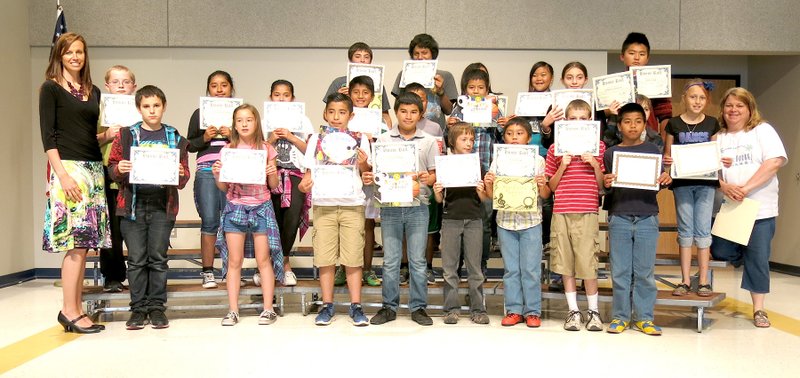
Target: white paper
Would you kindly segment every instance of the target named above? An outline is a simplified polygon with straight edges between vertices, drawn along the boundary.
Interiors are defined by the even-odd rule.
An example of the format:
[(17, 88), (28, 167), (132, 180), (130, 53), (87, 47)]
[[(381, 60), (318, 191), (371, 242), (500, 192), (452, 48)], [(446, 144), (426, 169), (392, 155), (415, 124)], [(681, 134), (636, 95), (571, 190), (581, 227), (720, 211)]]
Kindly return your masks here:
[(395, 173), (395, 174), (376, 173), (375, 177), (379, 200), (383, 206), (413, 205), (413, 186), (414, 182), (412, 174)]
[(585, 153), (589, 153), (597, 157), (600, 153), (600, 132), (601, 126), (599, 121), (558, 121), (555, 123), (554, 148), (554, 152), (555, 156), (573, 155), (582, 155)]
[(376, 96), (382, 92), (382, 87), (384, 66), (380, 65), (376, 65), (355, 63), (348, 63), (347, 73), (346, 78), (348, 85), (353, 78), (360, 76), (368, 76), (373, 80), (374, 88), (374, 92)]
[(233, 123), (233, 112), (235, 108), (243, 104), (243, 99), (239, 98), (201, 97), (199, 101), (200, 117), (200, 129), (206, 130), (209, 126), (218, 127), (224, 126), (231, 127)]
[(404, 88), (409, 84), (416, 82), (427, 88), (434, 88), (435, 84), (434, 78), (436, 74), (438, 61), (436, 60), (405, 60), (403, 63), (403, 68), (399, 85), (400, 88)]
[(477, 153), (471, 154), (460, 154), (437, 156), (435, 157), (437, 182), (441, 183), (445, 188), (450, 187), (476, 187), (481, 180), (480, 160)]
[(135, 96), (131, 95), (109, 94), (104, 94), (101, 94), (101, 126), (109, 127), (118, 125), (123, 126), (129, 126), (143, 120), (135, 105)]
[(634, 153), (628, 152), (614, 151), (613, 158), (613, 165), (612, 172), (617, 176), (611, 186), (615, 187), (652, 190), (657, 191), (661, 189), (658, 180), (661, 170), (661, 162), (662, 156), (658, 154)]
[(418, 162), (418, 150), (415, 142), (398, 142), (396, 143), (376, 143), (372, 145), (373, 157), (373, 169), (376, 174), (383, 173), (401, 173), (410, 172), (415, 173), (419, 171)]
[(222, 165), (219, 177), (220, 182), (248, 184), (266, 184), (266, 178), (267, 150), (255, 150), (228, 148), (223, 148), (220, 152), (220, 158)]
[(485, 125), (490, 126), (492, 122), (492, 110), (493, 104), (491, 99), (487, 97), (479, 97), (459, 96), (457, 102), (461, 108), (462, 116), (462, 121), (467, 123)]
[[(591, 109), (594, 109), (593, 102), (593, 90), (589, 89), (565, 89), (553, 91), (553, 103), (564, 112), (571, 101), (580, 99), (584, 101), (589, 105)], [(591, 119), (594, 119), (594, 111), (590, 112)]]
[(601, 110), (608, 109), (613, 101), (618, 101), (620, 105), (631, 103), (635, 103), (635, 92), (633, 76), (629, 70), (625, 72), (602, 76), (593, 78), (594, 95), (594, 99), (596, 110)]
[(354, 132), (360, 132), (376, 136), (380, 134), (381, 125), (383, 121), (381, 109), (379, 108), (353, 108), (354, 117), (348, 122), (348, 130)]
[(719, 179), (718, 172), (711, 172), (707, 174), (694, 176), (679, 176), (675, 169), (676, 167), (674, 163), (670, 167), (670, 175), (672, 179), (683, 179), (704, 180), (715, 181)]
[(354, 181), (357, 176), (357, 170), (355, 166), (332, 165), (318, 165), (311, 168), (312, 178), (313, 183), (312, 190), (312, 197), (316, 199), (330, 199), (353, 198), (357, 197), (357, 193)]
[(495, 172), (496, 176), (525, 177), (533, 177), (542, 172), (537, 172), (536, 157), (539, 154), (537, 145), (494, 144), (494, 156)]
[(517, 96), (515, 113), (514, 114), (518, 116), (545, 116), (549, 107), (553, 104), (553, 92), (520, 92)]
[(711, 141), (702, 143), (688, 144), (681, 145), (673, 144), (671, 150), (671, 155), (673, 159), (673, 164), (677, 175), (682, 177), (691, 176), (698, 176), (716, 172), (722, 168), (721, 158), (719, 145), (717, 141)]
[(657, 98), (672, 98), (671, 85), (671, 65), (659, 65), (657, 66), (632, 66), (630, 69), (634, 76), (636, 87), (636, 92), (647, 97), (652, 99)]
[(285, 128), (291, 132), (304, 132), (303, 126), (303, 122), (305, 118), (305, 103), (301, 102), (279, 102), (265, 101), (263, 107), (263, 131), (266, 138), (266, 133), (279, 128)]
[(723, 201), (720, 209), (716, 216), (711, 232), (714, 235), (741, 245), (748, 245), (760, 206), (760, 202), (745, 197), (741, 202), (725, 197)]
[(132, 164), (132, 169), (128, 176), (130, 184), (179, 185), (179, 165), (180, 153), (179, 149), (138, 147), (130, 147), (130, 160)]

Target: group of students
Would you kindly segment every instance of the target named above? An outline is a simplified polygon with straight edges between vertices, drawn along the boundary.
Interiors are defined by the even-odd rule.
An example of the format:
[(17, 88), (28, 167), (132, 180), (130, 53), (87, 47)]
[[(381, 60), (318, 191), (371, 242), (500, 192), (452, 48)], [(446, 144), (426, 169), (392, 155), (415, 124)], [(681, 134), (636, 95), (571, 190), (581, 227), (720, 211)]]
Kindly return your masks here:
[[(448, 71), (437, 71), (433, 90), (414, 83), (399, 89), (400, 73), (392, 90), (397, 125), (392, 125), (385, 90), (379, 98), (385, 124), (380, 136), (347, 130), (355, 107), (367, 107), (376, 102), (375, 83), (367, 76), (334, 79), (325, 97), (324, 126), (314, 129), (306, 118), (303, 133), (280, 128), (264, 134), (259, 111), (247, 103), (234, 109), (232, 127), (199, 128), (199, 110), (191, 116), (187, 139), (161, 121), (167, 100), (162, 90), (149, 84), (137, 90), (133, 73), (123, 66), (114, 66), (106, 72), (106, 87), (111, 93), (133, 94), (143, 122), (97, 132), (97, 109), (87, 113), (82, 107), (97, 107), (99, 91), (90, 84), (85, 40), (69, 32), (57, 41), (39, 100), (43, 142), (53, 169), (45, 228), (45, 250), (69, 251), (62, 267), (65, 301), (58, 320), (68, 332), (95, 333), (103, 329), (79, 312), (82, 275), (75, 266), (85, 259), (86, 248), (122, 248), (113, 223), (109, 233), (103, 190), (103, 169), (98, 145), (110, 145), (106, 173), (120, 191), (109, 195), (109, 210), (116, 208), (120, 233), (127, 247), (132, 316), (125, 325), (130, 329), (166, 327), (166, 253), (178, 208), (177, 190), (189, 182), (188, 152), (196, 152), (195, 203), (201, 218), (202, 287), (216, 287), (213, 266), (215, 248), (221, 252), (230, 308), (221, 325), (230, 326), (239, 323), (238, 301), (243, 257), (255, 257), (258, 269), (253, 281), (263, 289), (264, 306), (257, 323), (270, 325), (277, 320), (272, 304), (275, 283), (293, 285), (298, 282), (288, 258), (298, 232), (303, 236), (313, 215), (312, 240), (315, 266), (319, 268), (322, 305), (314, 324), (329, 325), (335, 316), (334, 285), (347, 283), (350, 300), (348, 315), (355, 326), (378, 325), (397, 319), (400, 285), (408, 271), (411, 319), (421, 325), (433, 325), (427, 307), (427, 282), (432, 280), (432, 256), (440, 233), (444, 289), (444, 324), (457, 324), (461, 307), (458, 292), (462, 259), (468, 273), (470, 321), (488, 325), (482, 289), (494, 222), (504, 263), (505, 327), (523, 323), (532, 328), (541, 326), (541, 262), (543, 245), (550, 245), (552, 271), (562, 276), (569, 311), (563, 327), (568, 330), (604, 330), (598, 307), (597, 256), (599, 249), (598, 205), (604, 193), (603, 207), (608, 210), (613, 294), (612, 320), (605, 330), (615, 334), (632, 327), (652, 336), (662, 332), (652, 321), (655, 302), (654, 260), (659, 229), (657, 191), (613, 187), (612, 158), (615, 151), (663, 154), (666, 167), (657, 182), (675, 189), (683, 279), (673, 295), (687, 295), (692, 244), (699, 248), (700, 282), (697, 295), (711, 295), (711, 288), (705, 280), (709, 257), (712, 198), (717, 186), (734, 201), (759, 192), (768, 209), (761, 214), (749, 246), (725, 245), (724, 257), (745, 264), (743, 287), (753, 293), (756, 326), (770, 326), (762, 303), (769, 286), (768, 256), (777, 208), (777, 169), (786, 162), (786, 154), (773, 128), (760, 120), (752, 94), (738, 87), (723, 95), (721, 123), (703, 114), (709, 95), (709, 86), (701, 80), (689, 81), (683, 91), (684, 113), (672, 119), (670, 100), (652, 100), (637, 95), (637, 104), (613, 104), (608, 111), (595, 112), (587, 102), (575, 99), (564, 110), (554, 105), (544, 117), (522, 117), (494, 113), (490, 126), (463, 123), (454, 78)], [(491, 202), (497, 166), (492, 157), (494, 143), (539, 145), (542, 156), (536, 156), (538, 197), (535, 211), (493, 211)], [(371, 143), (414, 142), (419, 154), (412, 202), (398, 207), (378, 206), (371, 149)], [(671, 180), (669, 171), (671, 145), (717, 140), (719, 133), (724, 155), (720, 181)], [(180, 148), (179, 186), (129, 184), (131, 147)], [(356, 195), (339, 198), (312, 198), (314, 166), (340, 163), (324, 147), (325, 137), (340, 140), (345, 135), (356, 147), (346, 161), (355, 168), (343, 184), (355, 188)], [(560, 120), (601, 120), (599, 155), (554, 156), (553, 125)], [(265, 184), (235, 184), (219, 182), (221, 148), (260, 149), (268, 152)], [(482, 179), (476, 188), (445, 188), (436, 180), (436, 155), (478, 153)], [(487, 67), (478, 63), (468, 66), (461, 77), (460, 94), (473, 97), (492, 95)], [(631, 33), (623, 44), (621, 58), (627, 66), (647, 64), (651, 47), (643, 33)], [(361, 284), (382, 285), (382, 308), (370, 320), (365, 316), (361, 304)], [(438, 59), (438, 43), (426, 33), (413, 38), (408, 51), (412, 59)], [(208, 96), (233, 97), (233, 78), (222, 70), (209, 75), (206, 88)], [(583, 88), (589, 76), (585, 66), (578, 61), (565, 65), (560, 79), (566, 88)], [(548, 91), (553, 80), (553, 67), (540, 61), (531, 68), (529, 90)], [(381, 282), (372, 269), (375, 222), (380, 218), (384, 253)], [(741, 137), (725, 137), (730, 133), (756, 130), (760, 136), (752, 143), (771, 143), (756, 157), (750, 145), (742, 158)], [(270, 101), (294, 101), (294, 86), (286, 80), (277, 80), (270, 86)], [(355, 43), (347, 53), (351, 63), (372, 63), (372, 50), (364, 43)], [(588, 305), (585, 315), (578, 308), (576, 279), (583, 279)], [(107, 291), (120, 291), (124, 275), (110, 276), (104, 271)], [(62, 131), (71, 126), (82, 130), (71, 137)], [(72, 114), (52, 109), (71, 108)]]

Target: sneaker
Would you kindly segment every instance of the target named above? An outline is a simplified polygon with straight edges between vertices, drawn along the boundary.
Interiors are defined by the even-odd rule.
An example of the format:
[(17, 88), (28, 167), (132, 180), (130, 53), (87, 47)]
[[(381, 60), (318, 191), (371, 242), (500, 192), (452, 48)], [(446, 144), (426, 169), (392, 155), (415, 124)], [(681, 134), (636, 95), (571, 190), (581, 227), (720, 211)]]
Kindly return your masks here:
[(582, 315), (580, 311), (570, 311), (566, 317), (564, 325), (564, 329), (570, 331), (576, 331), (580, 330), (582, 323)]
[(432, 319), (428, 316), (424, 309), (419, 309), (412, 312), (411, 317), (413, 321), (420, 325), (425, 326), (429, 326), (433, 324), (433, 323)]
[(129, 319), (126, 323), (126, 330), (139, 330), (144, 328), (147, 323), (148, 314), (144, 312), (134, 311), (131, 315)]
[(616, 334), (622, 333), (624, 331), (628, 328), (628, 323), (627, 321), (623, 321), (619, 319), (613, 319), (607, 328), (607, 332), (609, 333)]
[(231, 311), (222, 319), (221, 324), (223, 326), (231, 326), (236, 325), (239, 321), (239, 314), (236, 312)]
[(296, 286), (297, 284), (297, 278), (293, 271), (286, 271), (284, 275), (284, 285), (287, 286)]
[(357, 303), (350, 304), (349, 315), (354, 326), (359, 326), (357, 327), (366, 326), (369, 324), (368, 318), (364, 315), (363, 310), (361, 304)]
[(108, 280), (104, 282), (103, 290), (104, 292), (109, 293), (118, 293), (123, 291), (123, 286), (121, 282), (119, 281), (112, 280)]
[(148, 314), (152, 328), (157, 329), (169, 328), (169, 321), (165, 314), (163, 310), (153, 310)]
[(672, 293), (673, 296), (685, 296), (689, 293), (690, 289), (691, 288), (687, 285), (683, 283), (681, 283), (676, 286)]
[(651, 321), (638, 321), (634, 323), (635, 329), (640, 331), (646, 335), (659, 336), (662, 334), (661, 328), (657, 326)]
[(271, 309), (264, 309), (260, 314), (258, 324), (261, 325), (270, 325), (276, 322), (277, 318), (277, 314)]
[(379, 310), (370, 320), (370, 324), (375, 325), (381, 325), (396, 319), (396, 312), (389, 308), (384, 307)]
[[(255, 272), (252, 278), (253, 282), (256, 287), (260, 287), (261, 285), (261, 279), (259, 271)], [(241, 286), (245, 286), (244, 282), (245, 283), (246, 282), (243, 278), (242, 281), (243, 282)]]
[(339, 267), (338, 265), (335, 271), (334, 282), (335, 287), (336, 286), (341, 286), (345, 284), (347, 280), (346, 279), (346, 275), (344, 267), (340, 265)]
[(536, 315), (529, 315), (525, 317), (526, 321), (526, 326), (530, 328), (537, 328), (541, 326), (541, 320), (540, 316)]
[(698, 285), (697, 294), (698, 296), (703, 297), (708, 297), (712, 295), (713, 294), (712, 287), (711, 285), (705, 284), (700, 284), (702, 285)]
[(591, 331), (603, 331), (603, 323), (599, 313), (593, 310), (587, 310), (587, 316), (588, 320), (586, 321), (585, 326), (586, 330)]
[(400, 284), (407, 284), (409, 280), (409, 274), (410, 276), (409, 269), (406, 267), (401, 267), (400, 272)]
[(426, 276), (427, 282), (431, 284), (435, 283), (435, 276), (432, 268), (427, 268), (426, 272)]
[(490, 323), (490, 319), (485, 311), (474, 311), (476, 312), (472, 312), (470, 319), (473, 323), (478, 324), (485, 325)]
[(447, 313), (444, 317), (444, 324), (457, 324), (459, 319), (459, 315), (457, 310), (455, 311), (451, 311)]
[(549, 291), (562, 292), (564, 291), (564, 288), (563, 281), (560, 275), (558, 277), (554, 278), (551, 282), (549, 286)]
[(508, 313), (501, 321), (501, 326), (505, 326), (506, 327), (515, 325), (523, 322), (524, 318), (519, 314), (513, 313)]
[(202, 287), (208, 289), (213, 288), (217, 288), (217, 283), (215, 279), (213, 271), (205, 271), (201, 273), (202, 279)]
[(324, 326), (329, 325), (332, 321), (335, 315), (335, 311), (333, 303), (325, 303), (322, 307), (315, 319), (315, 324), (319, 326)]
[(363, 277), (363, 282), (368, 286), (380, 286), (381, 282), (378, 278), (374, 270), (370, 269), (368, 270), (364, 270), (362, 275)]

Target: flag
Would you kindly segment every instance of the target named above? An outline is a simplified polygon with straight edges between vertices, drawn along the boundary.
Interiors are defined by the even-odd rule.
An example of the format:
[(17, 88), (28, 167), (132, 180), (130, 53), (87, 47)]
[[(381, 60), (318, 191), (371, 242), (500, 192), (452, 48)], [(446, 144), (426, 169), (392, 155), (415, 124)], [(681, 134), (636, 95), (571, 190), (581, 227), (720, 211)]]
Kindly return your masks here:
[[(59, 2), (57, 6), (57, 14), (55, 27), (51, 45), (51, 54), (56, 42), (61, 35), (67, 32), (67, 27), (64, 14), (63, 9)], [(48, 160), (46, 168), (46, 182), (49, 182), (51, 173), (51, 166)], [(49, 190), (47, 190), (45, 195), (49, 197)]]

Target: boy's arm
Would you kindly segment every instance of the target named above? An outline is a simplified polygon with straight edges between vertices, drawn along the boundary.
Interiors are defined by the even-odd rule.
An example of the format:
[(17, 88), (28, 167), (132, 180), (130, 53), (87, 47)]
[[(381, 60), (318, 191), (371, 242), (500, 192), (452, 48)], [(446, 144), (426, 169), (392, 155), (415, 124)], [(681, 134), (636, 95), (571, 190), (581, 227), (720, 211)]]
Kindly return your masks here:
[(433, 187), (434, 189), (434, 193), (435, 199), (437, 203), (442, 203), (444, 198), (443, 195), (444, 187), (441, 185), (443, 184), (436, 182)]
[(535, 177), (536, 184), (538, 189), (538, 193), (540, 198), (544, 199), (549, 198), (552, 193), (552, 191), (548, 185), (547, 179), (545, 175), (540, 175)]
[(486, 190), (485, 183), (481, 180), (476, 187), (476, 191), (480, 200), (484, 201), (491, 198), (491, 197), (487, 195)]
[[(548, 184), (551, 190), (555, 191), (567, 167), (571, 162), (572, 156), (568, 155), (561, 156), (561, 163), (550, 178)], [(555, 164), (555, 157), (548, 151), (548, 161), (550, 161), (552, 156), (552, 164)]]
[(180, 136), (179, 150), (180, 148), (180, 163), (183, 174), (179, 176), (178, 189), (183, 189), (186, 185), (189, 180), (191, 175), (190, 173), (188, 161), (188, 148), (189, 142), (184, 138)]
[(301, 192), (306, 193), (310, 193), (313, 186), (313, 181), (311, 177), (311, 170), (307, 168), (302, 179), (298, 186), (298, 188)]
[(490, 171), (484, 177), (483, 182), (485, 187), (485, 191), (486, 193), (489, 198), (493, 198), (493, 186), (495, 178), (495, 174), (494, 173)]

